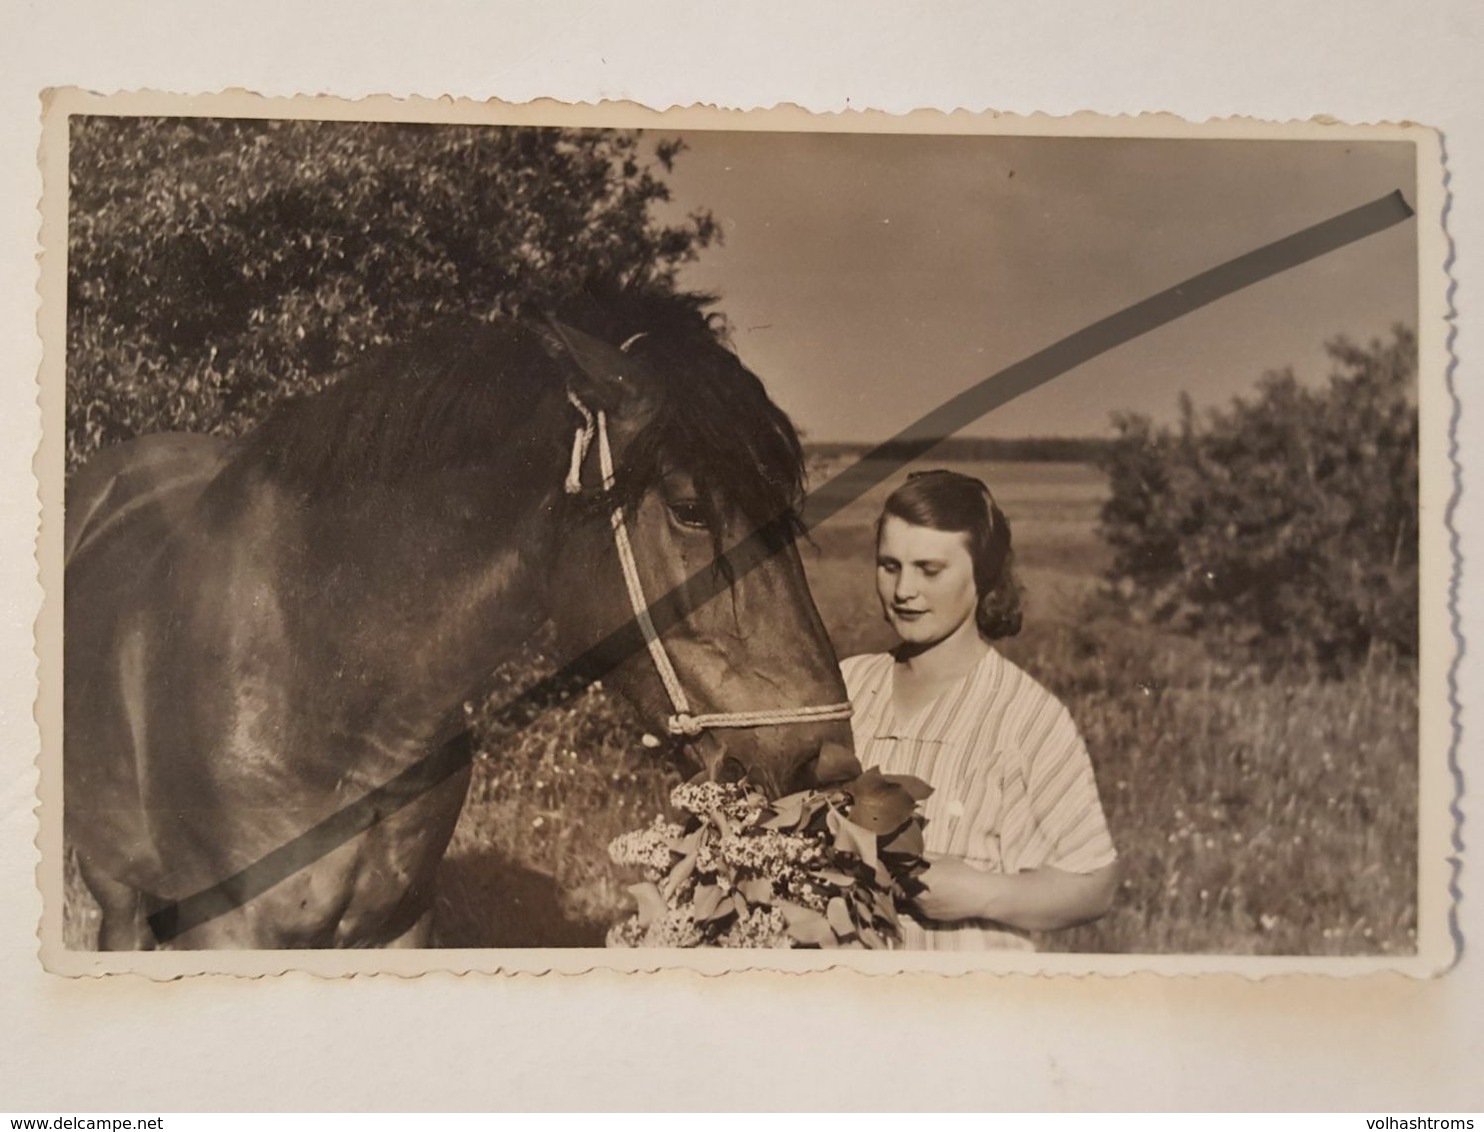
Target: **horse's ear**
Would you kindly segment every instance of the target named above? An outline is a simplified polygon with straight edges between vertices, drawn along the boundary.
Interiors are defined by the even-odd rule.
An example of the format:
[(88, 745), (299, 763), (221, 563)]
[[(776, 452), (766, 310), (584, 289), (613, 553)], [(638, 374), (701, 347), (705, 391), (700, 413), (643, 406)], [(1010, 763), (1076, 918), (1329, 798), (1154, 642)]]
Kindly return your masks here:
[(547, 319), (551, 334), (548, 339), (569, 362), (568, 389), (593, 410), (602, 409), (612, 414), (624, 415), (626, 410), (640, 410), (646, 400), (642, 366), (619, 348), (553, 318)]

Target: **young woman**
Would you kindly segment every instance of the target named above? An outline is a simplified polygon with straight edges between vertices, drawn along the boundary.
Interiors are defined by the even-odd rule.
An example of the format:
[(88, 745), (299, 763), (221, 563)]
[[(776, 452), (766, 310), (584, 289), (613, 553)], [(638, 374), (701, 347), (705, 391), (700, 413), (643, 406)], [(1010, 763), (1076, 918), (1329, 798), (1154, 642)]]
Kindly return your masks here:
[(944, 470), (915, 474), (889, 497), (877, 525), (877, 590), (884, 616), (901, 640), (893, 652), (850, 657), (841, 666), (851, 701), (857, 753), (865, 766), (920, 777), (935, 788), (925, 805), (928, 867), (912, 921), (904, 923), (904, 947), (937, 949), (1032, 948), (1020, 931), (1056, 929), (1097, 918), (1108, 910), (1117, 885), (1115, 857), (1085, 747), (1067, 711), (1052, 695), (995, 650), (990, 641), (1019, 632), (1019, 588), (1012, 571), (1010, 528), (986, 486), (977, 479)]

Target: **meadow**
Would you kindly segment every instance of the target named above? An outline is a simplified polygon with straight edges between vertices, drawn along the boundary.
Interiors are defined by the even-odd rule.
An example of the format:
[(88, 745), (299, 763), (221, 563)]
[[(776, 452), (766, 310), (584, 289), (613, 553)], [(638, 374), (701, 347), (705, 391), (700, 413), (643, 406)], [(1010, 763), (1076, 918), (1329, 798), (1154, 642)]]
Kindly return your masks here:
[[(1120, 615), (1097, 595), (1108, 557), (1095, 525), (1107, 488), (1102, 472), (1082, 463), (960, 463), (949, 465), (987, 479), (1013, 526), (1018, 570), (1027, 593), (1025, 630), (1002, 650), (1063, 699), (1085, 735), (1124, 872), (1113, 912), (1097, 923), (1038, 938), (1042, 949), (1104, 952), (1347, 955), (1412, 952), (1415, 948), (1417, 735), (1415, 671), (1377, 662), (1340, 682), (1301, 670), (1267, 673), (1208, 654), (1200, 643)], [(645, 749), (629, 709), (596, 688), (516, 733), (482, 734), (468, 801), (439, 876), (434, 918), (438, 941), (445, 946), (600, 946), (606, 928), (628, 911), (627, 878), (606, 859), (607, 842), (658, 813), (682, 771)], [(840, 655), (883, 648), (890, 639), (877, 614), (872, 577), (872, 524), (889, 485), (883, 485), (815, 531), (803, 553), (813, 592)], [(95, 912), (73, 879), (67, 936), (73, 946), (90, 946)], [(810, 478), (817, 484), (850, 457), (838, 453), (813, 461)]]

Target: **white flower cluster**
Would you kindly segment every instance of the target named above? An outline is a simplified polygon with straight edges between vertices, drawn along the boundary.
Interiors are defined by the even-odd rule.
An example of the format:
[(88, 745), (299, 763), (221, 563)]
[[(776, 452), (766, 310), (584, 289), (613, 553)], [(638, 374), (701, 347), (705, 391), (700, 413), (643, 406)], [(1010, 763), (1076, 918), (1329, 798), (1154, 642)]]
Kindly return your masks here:
[(657, 917), (647, 925), (641, 925), (636, 917), (631, 917), (610, 929), (604, 939), (607, 947), (678, 948), (692, 948), (700, 946), (704, 941), (691, 909), (686, 907), (670, 908), (663, 916)]
[(798, 872), (780, 878), (779, 884), (782, 894), (792, 901), (814, 910), (823, 912), (826, 908), (833, 891), (828, 885), (802, 872)]
[(704, 818), (714, 813), (720, 813), (729, 819), (746, 822), (755, 821), (764, 803), (764, 799), (739, 784), (708, 782), (680, 784), (672, 790), (670, 800), (673, 807), (698, 817)]
[[(711, 946), (756, 948), (810, 946), (883, 947), (901, 938), (894, 911), (898, 880), (885, 878), (875, 861), (868, 867), (860, 855), (874, 844), (874, 835), (848, 821), (851, 797), (838, 790), (805, 792), (771, 803), (761, 793), (744, 785), (704, 782), (676, 786), (669, 801), (683, 816), (680, 824), (657, 818), (646, 828), (620, 836), (609, 846), (614, 863), (642, 868), (646, 882), (631, 886), (639, 911), (608, 933), (608, 946), (660, 948)], [(862, 788), (884, 789), (867, 780)]]
[(823, 850), (816, 839), (805, 835), (789, 834), (768, 830), (735, 832), (722, 836), (716, 843), (716, 855), (731, 868), (778, 881), (793, 873), (800, 867), (820, 862)]
[(679, 825), (666, 821), (662, 816), (655, 818), (648, 827), (620, 835), (609, 845), (609, 855), (616, 865), (642, 867), (650, 880), (656, 880), (668, 870), (672, 862), (672, 844), (683, 832)]
[(787, 933), (787, 924), (783, 913), (774, 907), (754, 906), (717, 939), (718, 946), (733, 948), (789, 948), (794, 943)]

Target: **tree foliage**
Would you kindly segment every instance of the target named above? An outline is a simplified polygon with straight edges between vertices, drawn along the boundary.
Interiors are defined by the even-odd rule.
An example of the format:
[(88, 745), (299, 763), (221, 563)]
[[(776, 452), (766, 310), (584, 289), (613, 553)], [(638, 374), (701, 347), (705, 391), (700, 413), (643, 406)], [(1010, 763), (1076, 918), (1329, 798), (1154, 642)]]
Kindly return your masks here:
[(81, 117), (71, 123), (68, 330), (68, 458), (71, 466), (102, 445), (159, 429), (238, 433), (271, 406), (369, 347), (406, 337), (434, 320), (453, 315), (483, 318), (556, 302), (593, 282), (671, 289), (678, 269), (720, 235), (712, 216), (701, 211), (667, 224), (656, 215), (670, 194), (663, 179), (683, 146), (664, 139), (650, 145), (635, 132), (295, 121)]
[(1390, 341), (1373, 341), (1366, 349), (1341, 338), (1326, 345), (1334, 367), (1326, 388), (1308, 389), (1288, 370), (1267, 374), (1252, 397), (1238, 398), (1228, 407), (1199, 417), (1185, 398), (1177, 428), (1156, 428), (1147, 417), (1131, 414), (1114, 419), (1118, 434), (1107, 461), (1112, 493), (1102, 513), (1102, 532), (1115, 553), (1110, 575), (1115, 595), (1131, 612), (1227, 644), (1237, 644), (1269, 659), (1301, 659), (1336, 668), (1381, 648), (1412, 657), (1418, 650), (1418, 419), (1415, 405), (1416, 339), (1412, 330), (1397, 326)]

